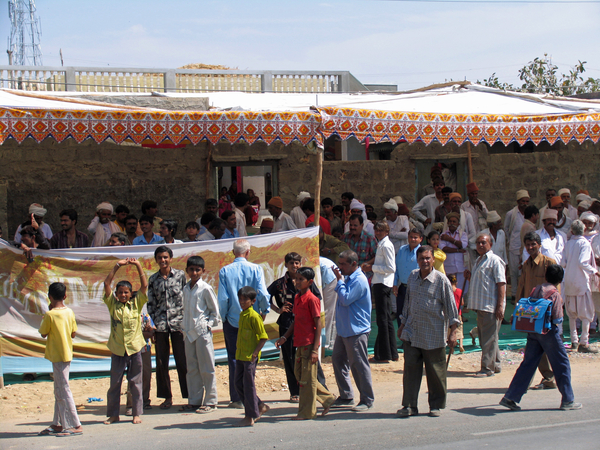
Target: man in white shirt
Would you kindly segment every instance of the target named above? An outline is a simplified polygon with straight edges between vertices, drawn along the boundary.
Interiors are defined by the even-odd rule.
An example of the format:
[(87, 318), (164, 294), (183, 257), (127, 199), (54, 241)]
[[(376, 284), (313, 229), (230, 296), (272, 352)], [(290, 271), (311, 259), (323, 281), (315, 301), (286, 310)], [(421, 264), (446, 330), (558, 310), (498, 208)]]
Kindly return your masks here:
[(443, 203), (443, 196), (441, 191), (445, 186), (444, 180), (441, 178), (436, 178), (433, 182), (435, 193), (424, 197), (413, 207), (412, 211), (416, 218), (423, 223), (425, 230), (425, 236), (432, 230), (432, 224), (435, 217), (435, 209)]
[(374, 362), (386, 362), (398, 360), (396, 335), (391, 313), (391, 297), (396, 267), (395, 262), (395, 249), (388, 237), (389, 231), (389, 225), (384, 221), (378, 221), (373, 229), (378, 242), (376, 254), (373, 264), (363, 263), (362, 268), (363, 272), (373, 272), (373, 277), (371, 281), (372, 291), (372, 296), (375, 306), (378, 333), (374, 348)]
[[(34, 220), (39, 224), (39, 229), (47, 240), (51, 239), (53, 235), (51, 228), (48, 224), (43, 221), (44, 217), (48, 211), (42, 205), (37, 203), (34, 203), (29, 206), (29, 215), (28, 220), (33, 221)], [(15, 243), (21, 243), (21, 236), (20, 232), (22, 227), (20, 224), (14, 236)]]
[(508, 254), (511, 285), (511, 291), (513, 304), (517, 293), (518, 281), (520, 274), (519, 268), (521, 263), (521, 229), (524, 222), (524, 210), (529, 204), (530, 198), (529, 193), (525, 190), (519, 190), (516, 195), (517, 205), (511, 210), (507, 214), (505, 218), (504, 228), (507, 234), (509, 255)]
[(469, 200), (461, 205), (461, 209), (471, 215), (475, 229), (475, 235), (488, 226), (486, 220), (487, 218), (488, 210), (484, 202), (478, 199), (479, 188), (477, 186), (475, 182), (467, 183), (467, 193)]
[(302, 208), (302, 205), (305, 199), (310, 198), (310, 193), (303, 191), (298, 194), (297, 198), (298, 206), (294, 207), (290, 213), (290, 216), (295, 224), (297, 229), (306, 228), (306, 224), (307, 217)]
[(236, 228), (238, 232), (240, 237), (248, 236), (246, 229), (246, 219), (244, 211), (248, 205), (249, 199), (248, 195), (242, 192), (235, 195), (234, 202), (234, 210), (236, 218)]
[[(565, 309), (569, 318), (569, 324), (571, 332), (571, 349), (584, 353), (598, 353), (598, 349), (590, 347), (588, 340), (590, 323), (593, 319), (595, 310), (591, 292), (591, 286), (598, 283), (599, 275), (591, 245), (583, 235), (586, 226), (579, 220), (575, 220), (571, 226), (572, 236), (566, 244), (561, 264), (565, 269), (564, 285)], [(582, 333), (579, 338), (577, 331), (577, 319), (581, 320)]]
[(94, 237), (90, 247), (100, 247), (106, 245), (110, 239), (110, 238), (113, 233), (120, 232), (120, 227), (110, 220), (113, 213), (113, 205), (107, 202), (103, 202), (97, 206), (96, 215), (88, 227), (88, 231), (95, 236)]
[(283, 202), (280, 196), (272, 197), (267, 204), (267, 208), (270, 213), (273, 217), (274, 224), (273, 227), (272, 232), (277, 232), (293, 230), (298, 228), (290, 216), (283, 211)]
[(494, 210), (487, 213), (487, 222), (488, 228), (484, 229), (481, 233), (489, 234), (491, 236), (492, 246), (492, 251), (504, 261), (506, 266), (508, 263), (508, 258), (506, 250), (506, 238), (504, 230), (502, 228), (502, 223), (500, 215)]
[(208, 224), (208, 228), (206, 232), (202, 234), (197, 237), (197, 241), (216, 240), (221, 239), (227, 227), (227, 225), (225, 221), (219, 218), (215, 218)]
[(558, 196), (560, 196), (563, 201), (564, 207), (566, 211), (566, 215), (572, 220), (576, 220), (578, 217), (577, 209), (571, 204), (571, 194), (570, 190), (566, 188), (563, 188), (558, 191)]
[[(555, 226), (556, 229), (563, 232), (566, 236), (570, 236), (570, 229), (573, 219), (567, 214), (568, 210), (567, 210), (565, 202), (559, 197), (554, 197), (551, 201), (551, 209), (556, 210), (557, 212), (557, 222)], [(560, 198), (562, 201), (558, 201)]]
[(394, 247), (396, 254), (399, 248), (408, 243), (408, 234), (410, 227), (410, 223), (407, 216), (401, 215), (398, 214), (398, 205), (394, 199), (389, 199), (383, 206), (386, 219), (385, 219), (390, 229), (388, 237)]

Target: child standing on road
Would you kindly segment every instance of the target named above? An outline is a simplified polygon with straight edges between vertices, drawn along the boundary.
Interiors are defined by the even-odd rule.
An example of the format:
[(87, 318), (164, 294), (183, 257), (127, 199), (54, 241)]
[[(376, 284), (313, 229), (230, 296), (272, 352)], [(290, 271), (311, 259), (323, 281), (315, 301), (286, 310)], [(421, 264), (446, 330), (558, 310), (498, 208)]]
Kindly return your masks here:
[(217, 396), (214, 351), (211, 329), (219, 323), (219, 316), (217, 298), (211, 286), (201, 279), (205, 269), (205, 262), (203, 258), (198, 256), (192, 256), (187, 261), (186, 271), (191, 280), (183, 288), (184, 306), (183, 330), (186, 338), (184, 341), (187, 369), (186, 379), (188, 388), (188, 405), (182, 406), (181, 411), (195, 411), (199, 413), (208, 413), (217, 410)]
[[(108, 308), (111, 318), (111, 329), (108, 343), (108, 347), (111, 352), (111, 376), (110, 385), (107, 395), (107, 419), (104, 423), (108, 425), (119, 421), (120, 398), (122, 381), (125, 370), (132, 395), (132, 406), (133, 424), (140, 424), (143, 411), (142, 379), (143, 375), (141, 350), (145, 345), (140, 317), (143, 306), (148, 302), (147, 293), (148, 283), (140, 262), (134, 258), (127, 258), (116, 263), (104, 282), (104, 301)], [(117, 283), (115, 293), (111, 289), (111, 283), (119, 268), (128, 265), (136, 266), (140, 280), (140, 287), (134, 298), (132, 294), (132, 284), (128, 281), (122, 280)]]
[(335, 398), (317, 379), (317, 368), (322, 326), (320, 307), (320, 300), (309, 290), (313, 283), (315, 275), (313, 269), (307, 267), (303, 267), (297, 270), (296, 282), (297, 294), (294, 300), (293, 311), (295, 319), (286, 333), (275, 343), (278, 348), (283, 344), (293, 335), (294, 340), (293, 344), (296, 348), (295, 369), (295, 375), (300, 387), (299, 392), (299, 406), (298, 415), (292, 420), (302, 420), (313, 419), (317, 412), (316, 401), (318, 400), (323, 406), (322, 416), (327, 414)]
[(260, 352), (268, 338), (261, 316), (253, 308), (257, 294), (251, 286), (245, 286), (238, 291), (238, 297), (241, 308), (236, 350), (235, 387), (244, 405), (246, 417), (235, 425), (239, 427), (252, 426), (270, 407), (264, 403), (257, 397), (255, 383), (255, 375), (257, 364), (260, 358)]
[(53, 368), (55, 401), (54, 416), (52, 425), (40, 432), (39, 435), (52, 435), (63, 436), (81, 435), (83, 432), (69, 384), (69, 377), (70, 363), (73, 358), (73, 349), (72, 338), (76, 336), (77, 327), (74, 312), (63, 303), (66, 298), (66, 287), (63, 283), (57, 282), (49, 286), (48, 296), (50, 300), (50, 309), (44, 317), (40, 326), (39, 331), (43, 338), (47, 338), (45, 353), (45, 358), (52, 362)]

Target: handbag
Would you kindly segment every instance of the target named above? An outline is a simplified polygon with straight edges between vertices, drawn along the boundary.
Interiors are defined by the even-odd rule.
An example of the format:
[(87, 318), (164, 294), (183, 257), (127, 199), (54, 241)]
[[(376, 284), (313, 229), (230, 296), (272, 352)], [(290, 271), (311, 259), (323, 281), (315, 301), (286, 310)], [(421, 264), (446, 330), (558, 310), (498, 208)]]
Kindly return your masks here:
[(517, 303), (513, 315), (512, 330), (517, 331), (540, 334), (545, 334), (549, 332), (552, 326), (552, 320), (551, 315), (553, 302), (544, 298), (538, 299), (529, 297), (520, 299)]

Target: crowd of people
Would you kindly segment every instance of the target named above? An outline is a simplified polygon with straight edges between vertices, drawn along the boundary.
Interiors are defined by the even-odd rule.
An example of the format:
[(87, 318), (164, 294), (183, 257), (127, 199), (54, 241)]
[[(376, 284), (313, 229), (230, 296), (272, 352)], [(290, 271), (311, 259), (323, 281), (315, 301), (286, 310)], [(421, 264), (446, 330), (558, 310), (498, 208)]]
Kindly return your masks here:
[[(270, 408), (256, 396), (254, 377), (261, 350), (267, 339), (262, 321), (272, 308), (278, 314), (279, 340), (292, 403), (299, 402), (297, 420), (315, 418), (319, 401), (325, 413), (336, 407), (368, 412), (375, 402), (370, 365), (399, 360), (399, 347), (404, 353), (403, 396), (398, 418), (418, 415), (417, 402), (424, 365), (429, 389), (429, 416), (438, 417), (446, 404), (446, 346), (462, 348), (462, 313), (470, 309), (476, 313), (476, 325), (470, 335), (482, 347), (481, 366), (473, 375), (484, 379), (502, 371), (498, 332), (505, 318), (507, 299), (513, 303), (525, 297), (544, 298), (553, 301), (551, 332), (545, 335), (528, 334), (525, 358), (500, 404), (515, 411), (538, 366), (543, 380), (530, 389), (558, 389), (562, 396), (560, 409), (579, 409), (582, 405), (574, 402), (568, 357), (563, 343), (563, 304), (569, 320), (571, 351), (598, 353), (588, 340), (597, 326), (596, 310), (600, 308), (600, 272), (599, 201), (580, 191), (573, 207), (569, 189), (547, 189), (545, 205), (539, 209), (531, 203), (527, 190), (516, 192), (516, 206), (503, 218), (481, 201), (476, 183), (467, 184), (468, 201), (463, 202), (460, 194), (447, 187), (438, 166), (433, 166), (430, 192), (410, 210), (399, 195), (382, 204), (385, 217), (379, 221), (373, 207), (358, 200), (351, 192), (342, 193), (339, 206), (329, 198), (322, 199), (319, 235), (321, 290), (314, 285), (314, 269), (301, 267), (302, 255), (291, 253), (285, 256), (286, 274), (267, 288), (261, 267), (249, 262), (250, 246), (244, 238), (233, 241), (234, 262), (220, 269), (217, 293), (202, 280), (204, 262), (199, 256), (188, 259), (186, 272), (171, 268), (172, 250), (163, 244), (156, 249), (155, 258), (160, 270), (147, 281), (140, 268), (140, 289), (135, 294), (129, 284), (118, 283), (113, 293), (111, 283), (118, 268), (127, 264), (140, 265), (134, 259), (120, 260), (105, 281), (105, 300), (112, 318), (109, 348), (113, 354), (107, 424), (119, 420), (117, 396), (125, 367), (131, 389), (131, 413), (136, 424), (149, 404), (149, 366), (142, 361), (151, 337), (155, 343), (157, 396), (164, 399), (160, 409), (173, 407), (168, 368), (169, 342), (173, 349), (182, 397), (189, 399), (181, 411), (214, 412), (217, 402), (211, 329), (222, 320), (228, 362), (230, 407), (246, 409), (240, 426), (251, 426)], [(103, 202), (88, 229), (93, 236), (92, 245), (127, 245), (152, 244), (174, 243), (178, 223), (158, 219), (156, 203), (144, 202), (139, 221), (120, 205), (112, 221), (112, 205)], [(209, 199), (199, 224), (191, 221), (186, 227), (187, 241), (246, 236), (248, 194), (235, 194), (232, 207), (214, 215), (226, 203), (225, 192), (219, 202)], [(75, 230), (76, 214), (72, 209), (60, 212), (62, 232), (53, 236), (43, 220), (46, 211), (37, 203), (30, 207), (31, 220), (16, 231), (25, 252), (35, 247), (36, 239), (49, 240), (53, 249), (88, 245), (88, 236)], [(301, 192), (290, 214), (284, 213), (281, 197), (272, 197), (266, 205), (273, 218), (260, 223), (261, 234), (314, 226), (315, 203), (308, 193)], [(333, 349), (332, 361), (339, 397), (330, 393), (319, 362), (322, 324), (326, 330), (323, 347)], [(76, 418), (57, 415), (46, 433), (82, 431)], [(373, 308), (378, 330), (372, 358), (367, 348)], [(67, 294), (49, 292), (54, 311)], [(350, 376), (354, 378), (359, 396), (357, 403)], [(64, 329), (66, 342), (75, 329)], [(68, 351), (60, 364), (70, 361)], [(68, 372), (62, 364), (56, 371)]]

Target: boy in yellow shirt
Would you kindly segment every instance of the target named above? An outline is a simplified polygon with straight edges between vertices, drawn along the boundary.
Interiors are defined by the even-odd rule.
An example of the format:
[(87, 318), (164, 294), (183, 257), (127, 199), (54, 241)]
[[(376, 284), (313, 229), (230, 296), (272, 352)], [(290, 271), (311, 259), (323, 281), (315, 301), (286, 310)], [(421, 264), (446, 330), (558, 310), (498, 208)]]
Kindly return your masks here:
[[(148, 302), (147, 293), (148, 283), (144, 272), (139, 261), (134, 258), (129, 258), (118, 261), (104, 282), (104, 301), (108, 308), (111, 318), (111, 328), (108, 347), (111, 352), (111, 378), (110, 385), (107, 395), (107, 419), (104, 423), (108, 425), (119, 421), (120, 398), (122, 381), (125, 370), (127, 369), (127, 376), (132, 395), (132, 407), (133, 423), (138, 424), (142, 422), (140, 417), (143, 412), (142, 387), (142, 379), (143, 375), (141, 350), (145, 345), (140, 318), (143, 306)], [(139, 276), (141, 286), (134, 297), (131, 282), (124, 280), (118, 282), (114, 294), (111, 288), (111, 284), (115, 275), (119, 268), (127, 265), (135, 265)]]
[(52, 425), (42, 431), (39, 435), (54, 435), (62, 437), (84, 434), (78, 417), (73, 397), (69, 385), (69, 375), (70, 363), (73, 358), (73, 347), (72, 340), (75, 336), (77, 328), (74, 312), (63, 303), (66, 298), (66, 287), (63, 283), (57, 282), (49, 286), (48, 296), (50, 300), (50, 309), (44, 317), (40, 326), (39, 331), (43, 338), (47, 338), (45, 353), (45, 358), (52, 362), (53, 367), (55, 400), (54, 417)]

